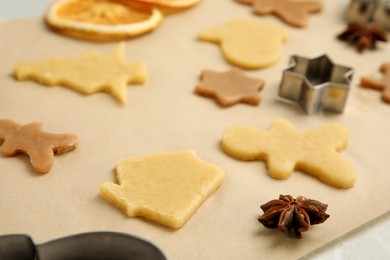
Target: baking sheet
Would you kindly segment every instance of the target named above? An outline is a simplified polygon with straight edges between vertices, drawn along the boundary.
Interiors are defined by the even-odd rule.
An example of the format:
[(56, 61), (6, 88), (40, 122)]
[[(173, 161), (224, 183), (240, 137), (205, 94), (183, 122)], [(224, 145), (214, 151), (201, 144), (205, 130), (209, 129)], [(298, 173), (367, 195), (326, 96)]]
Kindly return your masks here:
[[(0, 118), (8, 118), (23, 124), (35, 121), (43, 122), (45, 131), (78, 134), (80, 141), (78, 149), (68, 154), (56, 156), (52, 170), (46, 175), (38, 175), (33, 172), (26, 156), (7, 158), (0, 156), (0, 195), (3, 201), (0, 205), (0, 233), (28, 233), (38, 242), (81, 232), (104, 230), (124, 232), (142, 237), (156, 244), (171, 259), (257, 259), (263, 256), (297, 258), (333, 240), (388, 211), (390, 202), (384, 199), (389, 193), (387, 186), (390, 180), (387, 170), (390, 165), (387, 154), (390, 141), (387, 137), (390, 127), (386, 120), (390, 107), (380, 101), (380, 93), (358, 87), (360, 76), (376, 72), (380, 64), (388, 59), (390, 53), (389, 44), (379, 44), (379, 50), (358, 54), (354, 49), (335, 39), (335, 35), (344, 29), (343, 13), (346, 7), (337, 1), (326, 1), (323, 13), (310, 16), (310, 25), (303, 30), (287, 26), (272, 16), (262, 17), (254, 16), (248, 6), (231, 1), (204, 1), (198, 6), (188, 11), (167, 17), (155, 32), (126, 42), (127, 60), (147, 62), (149, 75), (147, 84), (128, 86), (128, 104), (121, 106), (109, 95), (103, 93), (86, 96), (61, 87), (48, 88), (32, 82), (16, 82), (10, 75), (13, 65), (20, 60), (37, 60), (55, 56), (73, 56), (91, 49), (108, 54), (116, 48), (117, 43), (91, 43), (70, 39), (51, 32), (39, 18), (4, 22), (0, 24)], [(180, 230), (174, 231), (141, 219), (127, 217), (98, 196), (99, 185), (106, 181), (114, 181), (114, 164), (116, 160), (132, 156), (141, 156), (163, 151), (189, 150), (195, 150), (200, 158), (223, 168), (226, 174), (224, 183), (216, 193), (208, 199)], [(355, 187), (347, 190), (334, 189), (303, 173), (296, 172), (286, 181), (275, 180), (267, 175), (264, 162), (243, 162), (232, 159), (221, 151), (219, 143), (223, 130), (233, 125), (244, 124), (266, 129), (272, 120), (285, 117), (301, 130), (307, 130), (331, 122), (342, 123), (350, 129), (350, 144), (342, 155), (356, 167), (358, 176)], [(263, 101), (259, 107), (242, 104), (223, 109), (213, 101), (196, 95), (194, 91), (201, 69), (226, 70), (231, 67), (223, 58), (216, 45), (195, 40), (197, 33), (205, 28), (223, 24), (231, 19), (249, 17), (278, 24), (287, 28), (291, 32), (282, 59), (270, 68), (246, 72), (248, 76), (261, 77), (267, 82), (261, 94)], [(354, 67), (356, 71), (346, 110), (343, 114), (324, 114), (308, 116), (291, 106), (276, 101), (278, 85), (290, 55), (314, 56), (325, 52), (336, 63)], [(267, 230), (257, 222), (261, 204), (276, 197), (280, 194), (304, 195), (329, 204), (328, 212), (331, 216), (324, 224), (314, 227), (298, 241), (275, 230)]]

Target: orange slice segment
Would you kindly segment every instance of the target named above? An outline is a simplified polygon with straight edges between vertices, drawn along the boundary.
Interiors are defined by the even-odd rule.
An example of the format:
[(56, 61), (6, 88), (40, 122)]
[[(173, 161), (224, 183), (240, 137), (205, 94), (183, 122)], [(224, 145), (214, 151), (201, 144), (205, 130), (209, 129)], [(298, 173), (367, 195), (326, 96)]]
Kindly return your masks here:
[(195, 5), (201, 1), (199, 0), (110, 0), (112, 1), (126, 5), (132, 5), (137, 3), (142, 6), (156, 7), (160, 9), (163, 13), (169, 13), (177, 11), (180, 11), (184, 9), (187, 9)]
[(53, 3), (48, 9), (45, 16), (46, 22), (53, 28), (64, 34), (74, 37), (83, 39), (99, 41), (108, 41), (119, 40), (140, 35), (151, 31), (158, 26), (162, 19), (162, 13), (156, 8), (143, 8), (127, 5), (123, 5), (114, 2), (101, 0), (60, 0)]

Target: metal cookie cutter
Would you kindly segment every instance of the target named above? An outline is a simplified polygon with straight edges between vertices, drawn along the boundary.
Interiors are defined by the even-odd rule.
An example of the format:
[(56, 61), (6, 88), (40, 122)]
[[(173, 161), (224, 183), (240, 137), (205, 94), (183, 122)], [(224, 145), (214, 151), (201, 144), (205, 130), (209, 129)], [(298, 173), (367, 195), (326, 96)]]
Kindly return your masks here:
[(13, 234), (0, 236), (0, 259), (5, 260), (19, 260), (23, 259), (32, 260), (50, 260), (54, 259), (59, 260), (79, 259), (88, 260), (104, 260), (108, 259), (125, 260), (139, 259), (156, 260), (166, 260), (164, 254), (154, 245), (147, 241), (140, 238), (123, 233), (111, 232), (93, 232), (89, 233), (83, 233), (69, 236), (49, 241), (40, 245), (35, 244), (30, 236), (22, 234)]
[(347, 10), (347, 18), (348, 22), (352, 22), (369, 23), (373, 22), (385, 28), (390, 29), (390, 0), (351, 0)]
[(382, 0), (379, 4), (374, 14), (374, 21), (381, 25), (387, 29), (390, 30), (390, 1), (384, 1)]
[(313, 114), (317, 113), (321, 110), (325, 110), (342, 113), (346, 103), (354, 70), (352, 68), (334, 64), (326, 55), (322, 55), (312, 58), (307, 58), (294, 55), (290, 59), (290, 65), (284, 70), (282, 80), (279, 89), (279, 96), (281, 100), (297, 104), (306, 114)]

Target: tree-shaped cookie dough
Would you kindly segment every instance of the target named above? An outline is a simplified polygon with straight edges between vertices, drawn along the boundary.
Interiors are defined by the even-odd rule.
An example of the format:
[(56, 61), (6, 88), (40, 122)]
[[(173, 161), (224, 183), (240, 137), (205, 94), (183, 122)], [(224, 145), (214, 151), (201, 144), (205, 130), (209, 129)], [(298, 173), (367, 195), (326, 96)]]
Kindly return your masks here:
[(294, 170), (300, 170), (316, 177), (322, 181), (332, 186), (340, 188), (348, 188), (354, 185), (356, 177), (355, 169), (344, 159), (337, 153), (346, 147), (348, 142), (348, 130), (344, 127), (338, 124), (330, 124), (302, 133), (295, 130), (291, 124), (286, 120), (280, 119), (273, 122), (270, 127), (269, 131), (263, 131), (247, 126), (236, 126), (226, 130), (223, 135), (221, 144), (223, 149), (228, 155), (241, 160), (264, 160), (267, 164), (268, 172), (271, 177), (279, 179), (285, 179), (289, 177)]
[(14, 68), (13, 75), (19, 80), (33, 80), (45, 85), (51, 86), (58, 85), (70, 88), (85, 94), (91, 94), (97, 92), (108, 92), (121, 102), (125, 103), (127, 99), (126, 89), (128, 83), (143, 83), (147, 77), (146, 64), (135, 62), (129, 62), (125, 60), (125, 46), (122, 42), (115, 51), (110, 55), (102, 55), (93, 51), (88, 52), (72, 58), (54, 58), (42, 61), (32, 62), (20, 62)]
[(223, 181), (224, 177), (223, 171), (218, 167), (203, 161), (197, 158), (194, 152), (190, 151), (184, 151), (180, 152), (161, 153), (143, 157), (137, 157), (120, 160), (116, 163), (116, 176), (118, 184), (108, 182), (101, 185), (100, 190), (100, 195), (113, 205), (121, 210), (130, 217), (142, 217), (176, 229), (181, 227), (210, 195), (216, 191)]
[(25, 125), (19, 125), (10, 120), (4, 119), (0, 121), (0, 144), (3, 140), (2, 149), (2, 153), (6, 156), (12, 156), (21, 153), (27, 154), (30, 158), (32, 165), (36, 173), (46, 173), (51, 169), (54, 158), (54, 154), (62, 154), (70, 151), (76, 148), (78, 144), (78, 139), (76, 135), (70, 134), (54, 134), (43, 132), (41, 123), (36, 122)]
[(253, 11), (257, 14), (262, 15), (270, 14), (274, 14), (290, 25), (298, 27), (303, 27), (307, 25), (308, 21), (308, 17), (310, 13), (314, 13), (322, 11), (322, 1), (318, 0), (237, 0), (240, 2), (248, 4), (252, 4)]
[(383, 78), (381, 79), (369, 76), (365, 76), (361, 78), (361, 84), (363, 87), (375, 89), (381, 91), (382, 91), (382, 100), (387, 103), (390, 103), (390, 63), (385, 63), (381, 66), (380, 70), (383, 74)]
[(236, 19), (230, 21), (225, 25), (207, 29), (200, 32), (198, 36), (200, 40), (207, 41), (219, 44), (226, 59), (231, 63), (241, 68), (248, 69), (257, 69), (269, 66), (278, 61), (282, 55), (283, 51), (283, 43), (288, 39), (288, 31), (283, 28), (276, 25), (265, 23), (250, 19)]
[(264, 81), (261, 79), (253, 78), (246, 76), (240, 69), (234, 68), (222, 73), (209, 70), (203, 70), (201, 74), (201, 82), (196, 86), (195, 90), (198, 94), (215, 98), (221, 106), (230, 106), (235, 104), (241, 102), (253, 105), (258, 105), (260, 102), (259, 91), (264, 87)]

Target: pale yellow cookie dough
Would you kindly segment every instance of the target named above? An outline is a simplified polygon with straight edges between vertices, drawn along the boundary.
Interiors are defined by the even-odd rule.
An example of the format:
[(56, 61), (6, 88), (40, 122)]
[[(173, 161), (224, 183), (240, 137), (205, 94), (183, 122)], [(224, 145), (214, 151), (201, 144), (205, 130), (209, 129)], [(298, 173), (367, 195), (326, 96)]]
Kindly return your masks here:
[(113, 205), (121, 210), (130, 217), (142, 217), (175, 229), (180, 228), (193, 214), (208, 197), (217, 190), (224, 180), (224, 172), (218, 167), (197, 158), (194, 152), (190, 151), (183, 151), (179, 152), (174, 152), (160, 153), (143, 157), (137, 157), (120, 160), (116, 163), (116, 176), (119, 184), (108, 182), (101, 185), (100, 190), (100, 195)]
[(261, 22), (257, 20), (247, 19), (234, 19), (225, 25), (204, 30), (198, 34), (198, 39), (219, 44), (226, 59), (231, 63), (245, 69), (256, 69), (269, 66), (277, 62), (281, 57), (283, 53), (283, 45), (288, 37), (288, 31), (282, 27), (268, 23)]
[(223, 150), (229, 155), (237, 159), (244, 160), (263, 160), (267, 162), (269, 176), (279, 179), (285, 179), (289, 177), (294, 170), (300, 170), (316, 177), (322, 181), (332, 186), (340, 188), (348, 188), (354, 185), (356, 178), (356, 173), (354, 168), (350, 163), (340, 156), (338, 152), (342, 150), (347, 146), (348, 140), (348, 131), (344, 126), (337, 124), (330, 124), (302, 133), (297, 131), (293, 127), (287, 120), (280, 119), (272, 122), (269, 131), (264, 131), (248, 126), (236, 126), (228, 129), (224, 132), (221, 143)]
[(24, 61), (17, 64), (14, 68), (13, 73), (16, 79), (21, 80), (33, 80), (48, 86), (59, 85), (70, 88), (85, 94), (105, 91), (111, 94), (121, 102), (126, 102), (127, 98), (126, 90), (129, 83), (142, 83), (146, 80), (147, 74), (146, 65), (142, 63), (125, 61), (125, 46), (122, 42), (111, 55), (102, 55), (96, 52), (92, 51), (85, 53), (73, 58), (52, 58), (47, 60), (34, 62)]

